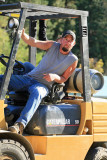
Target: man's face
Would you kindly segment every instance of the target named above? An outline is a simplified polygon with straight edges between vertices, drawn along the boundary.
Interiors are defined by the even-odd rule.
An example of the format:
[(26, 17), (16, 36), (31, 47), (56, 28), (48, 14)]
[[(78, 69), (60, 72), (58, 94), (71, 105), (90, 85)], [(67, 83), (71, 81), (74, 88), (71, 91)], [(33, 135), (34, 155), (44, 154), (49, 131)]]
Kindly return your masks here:
[(66, 35), (66, 36), (62, 38), (61, 43), (60, 49), (61, 47), (61, 50), (65, 53), (63, 54), (68, 54), (75, 44), (75, 41), (74, 41), (72, 36), (70, 35)]

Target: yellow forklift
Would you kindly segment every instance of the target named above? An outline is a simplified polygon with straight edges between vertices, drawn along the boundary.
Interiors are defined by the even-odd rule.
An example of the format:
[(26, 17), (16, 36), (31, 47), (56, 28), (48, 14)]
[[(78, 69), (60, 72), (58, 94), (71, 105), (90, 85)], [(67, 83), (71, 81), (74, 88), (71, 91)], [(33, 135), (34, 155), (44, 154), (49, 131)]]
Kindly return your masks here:
[[(9, 57), (2, 54), (0, 56), (0, 62), (6, 66), (6, 70), (4, 74), (0, 91), (0, 160), (107, 160), (107, 114), (107, 99), (95, 98), (91, 96), (102, 88), (104, 83), (104, 79), (102, 74), (95, 70), (89, 69), (89, 59), (88, 36), (88, 28), (87, 23), (88, 11), (77, 10), (64, 8), (59, 8), (50, 6), (46, 6), (28, 3), (20, 2), (21, 3), (7, 4), (0, 4), (0, 16), (5, 16), (10, 17), (9, 19), (8, 26), (11, 28), (15, 28), (15, 34), (11, 50)], [(34, 115), (24, 131), (23, 135), (12, 133), (8, 131), (8, 126), (12, 125), (19, 116), (21, 111), (26, 103), (28, 97), (28, 93), (24, 93), (14, 92), (8, 93), (8, 85), (12, 74), (23, 74), (27, 73), (26, 67), (25, 63), (22, 63), (16, 60), (16, 55), (21, 37), (22, 30), (24, 27), (26, 20), (29, 20), (30, 35), (35, 36), (35, 21), (43, 19), (56, 19), (73, 18), (78, 18), (79, 22), (80, 38), (80, 53), (82, 68), (80, 69), (77, 68), (65, 84), (54, 84), (50, 93), (42, 102), (39, 107), (37, 111)], [(30, 47), (30, 62), (34, 65), (35, 53), (35, 48)], [(9, 59), (7, 63), (5, 59)], [(31, 69), (29, 67), (29, 72)]]

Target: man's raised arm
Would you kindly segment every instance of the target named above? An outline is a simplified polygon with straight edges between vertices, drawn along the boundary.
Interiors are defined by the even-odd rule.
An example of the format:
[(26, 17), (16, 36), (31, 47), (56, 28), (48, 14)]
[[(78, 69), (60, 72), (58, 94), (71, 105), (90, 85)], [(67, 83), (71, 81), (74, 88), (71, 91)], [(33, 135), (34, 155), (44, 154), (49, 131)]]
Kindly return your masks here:
[(29, 35), (26, 34), (24, 29), (23, 27), (21, 38), (22, 38), (24, 42), (33, 47), (35, 47), (43, 50), (47, 50), (53, 45), (54, 41), (48, 41), (50, 40), (46, 41), (41, 41), (29, 36)]

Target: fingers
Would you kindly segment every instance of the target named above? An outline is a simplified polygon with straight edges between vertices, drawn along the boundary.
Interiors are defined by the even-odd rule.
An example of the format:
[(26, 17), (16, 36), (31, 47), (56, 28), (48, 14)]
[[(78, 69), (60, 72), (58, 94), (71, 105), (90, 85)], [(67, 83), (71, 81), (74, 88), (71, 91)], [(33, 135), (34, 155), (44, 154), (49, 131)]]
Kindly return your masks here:
[(23, 27), (22, 32), (23, 35), (25, 33), (25, 29)]
[(25, 33), (25, 29), (23, 27), (22, 31), (21, 38), (23, 38)]
[(46, 81), (50, 82), (51, 80), (49, 74), (42, 74), (45, 76), (43, 77)]

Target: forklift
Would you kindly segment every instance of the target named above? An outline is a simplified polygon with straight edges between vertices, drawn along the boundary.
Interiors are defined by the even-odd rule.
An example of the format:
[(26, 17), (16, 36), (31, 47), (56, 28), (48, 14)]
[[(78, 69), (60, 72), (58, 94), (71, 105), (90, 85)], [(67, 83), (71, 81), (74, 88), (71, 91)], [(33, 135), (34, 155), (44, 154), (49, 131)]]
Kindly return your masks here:
[[(65, 160), (107, 160), (107, 99), (97, 98), (93, 97), (93, 94), (99, 91), (103, 87), (104, 81), (103, 75), (99, 72), (95, 70), (89, 69), (89, 57), (88, 34), (88, 28), (87, 19), (89, 15), (87, 11), (77, 10), (65, 8), (61, 8), (50, 6), (46, 6), (22, 2), (18, 3), (8, 4), (0, 4), (0, 16), (10, 17), (9, 19), (8, 26), (11, 28), (15, 28), (15, 34), (9, 57), (4, 55), (0, 53), (0, 62), (7, 67), (6, 68), (2, 82), (0, 92), (0, 156), (0, 160)], [(8, 131), (8, 127), (13, 124), (20, 114), (21, 111), (25, 105), (28, 98), (28, 93), (18, 92), (12, 92), (8, 93), (8, 87), (11, 75), (14, 74), (24, 74), (33, 69), (30, 66), (28, 70), (26, 68), (26, 63), (22, 63), (16, 60), (16, 55), (21, 37), (22, 30), (24, 27), (26, 20), (29, 20), (30, 35), (35, 38), (35, 21), (43, 19), (60, 19), (69, 18), (78, 18), (79, 22), (80, 44), (80, 53), (82, 68), (77, 68), (65, 84), (54, 84), (48, 96), (44, 98), (38, 109), (25, 129), (23, 135), (16, 134)], [(36, 48), (30, 47), (29, 59), (32, 64), (35, 65), (35, 58)], [(7, 63), (5, 59), (9, 59)]]

